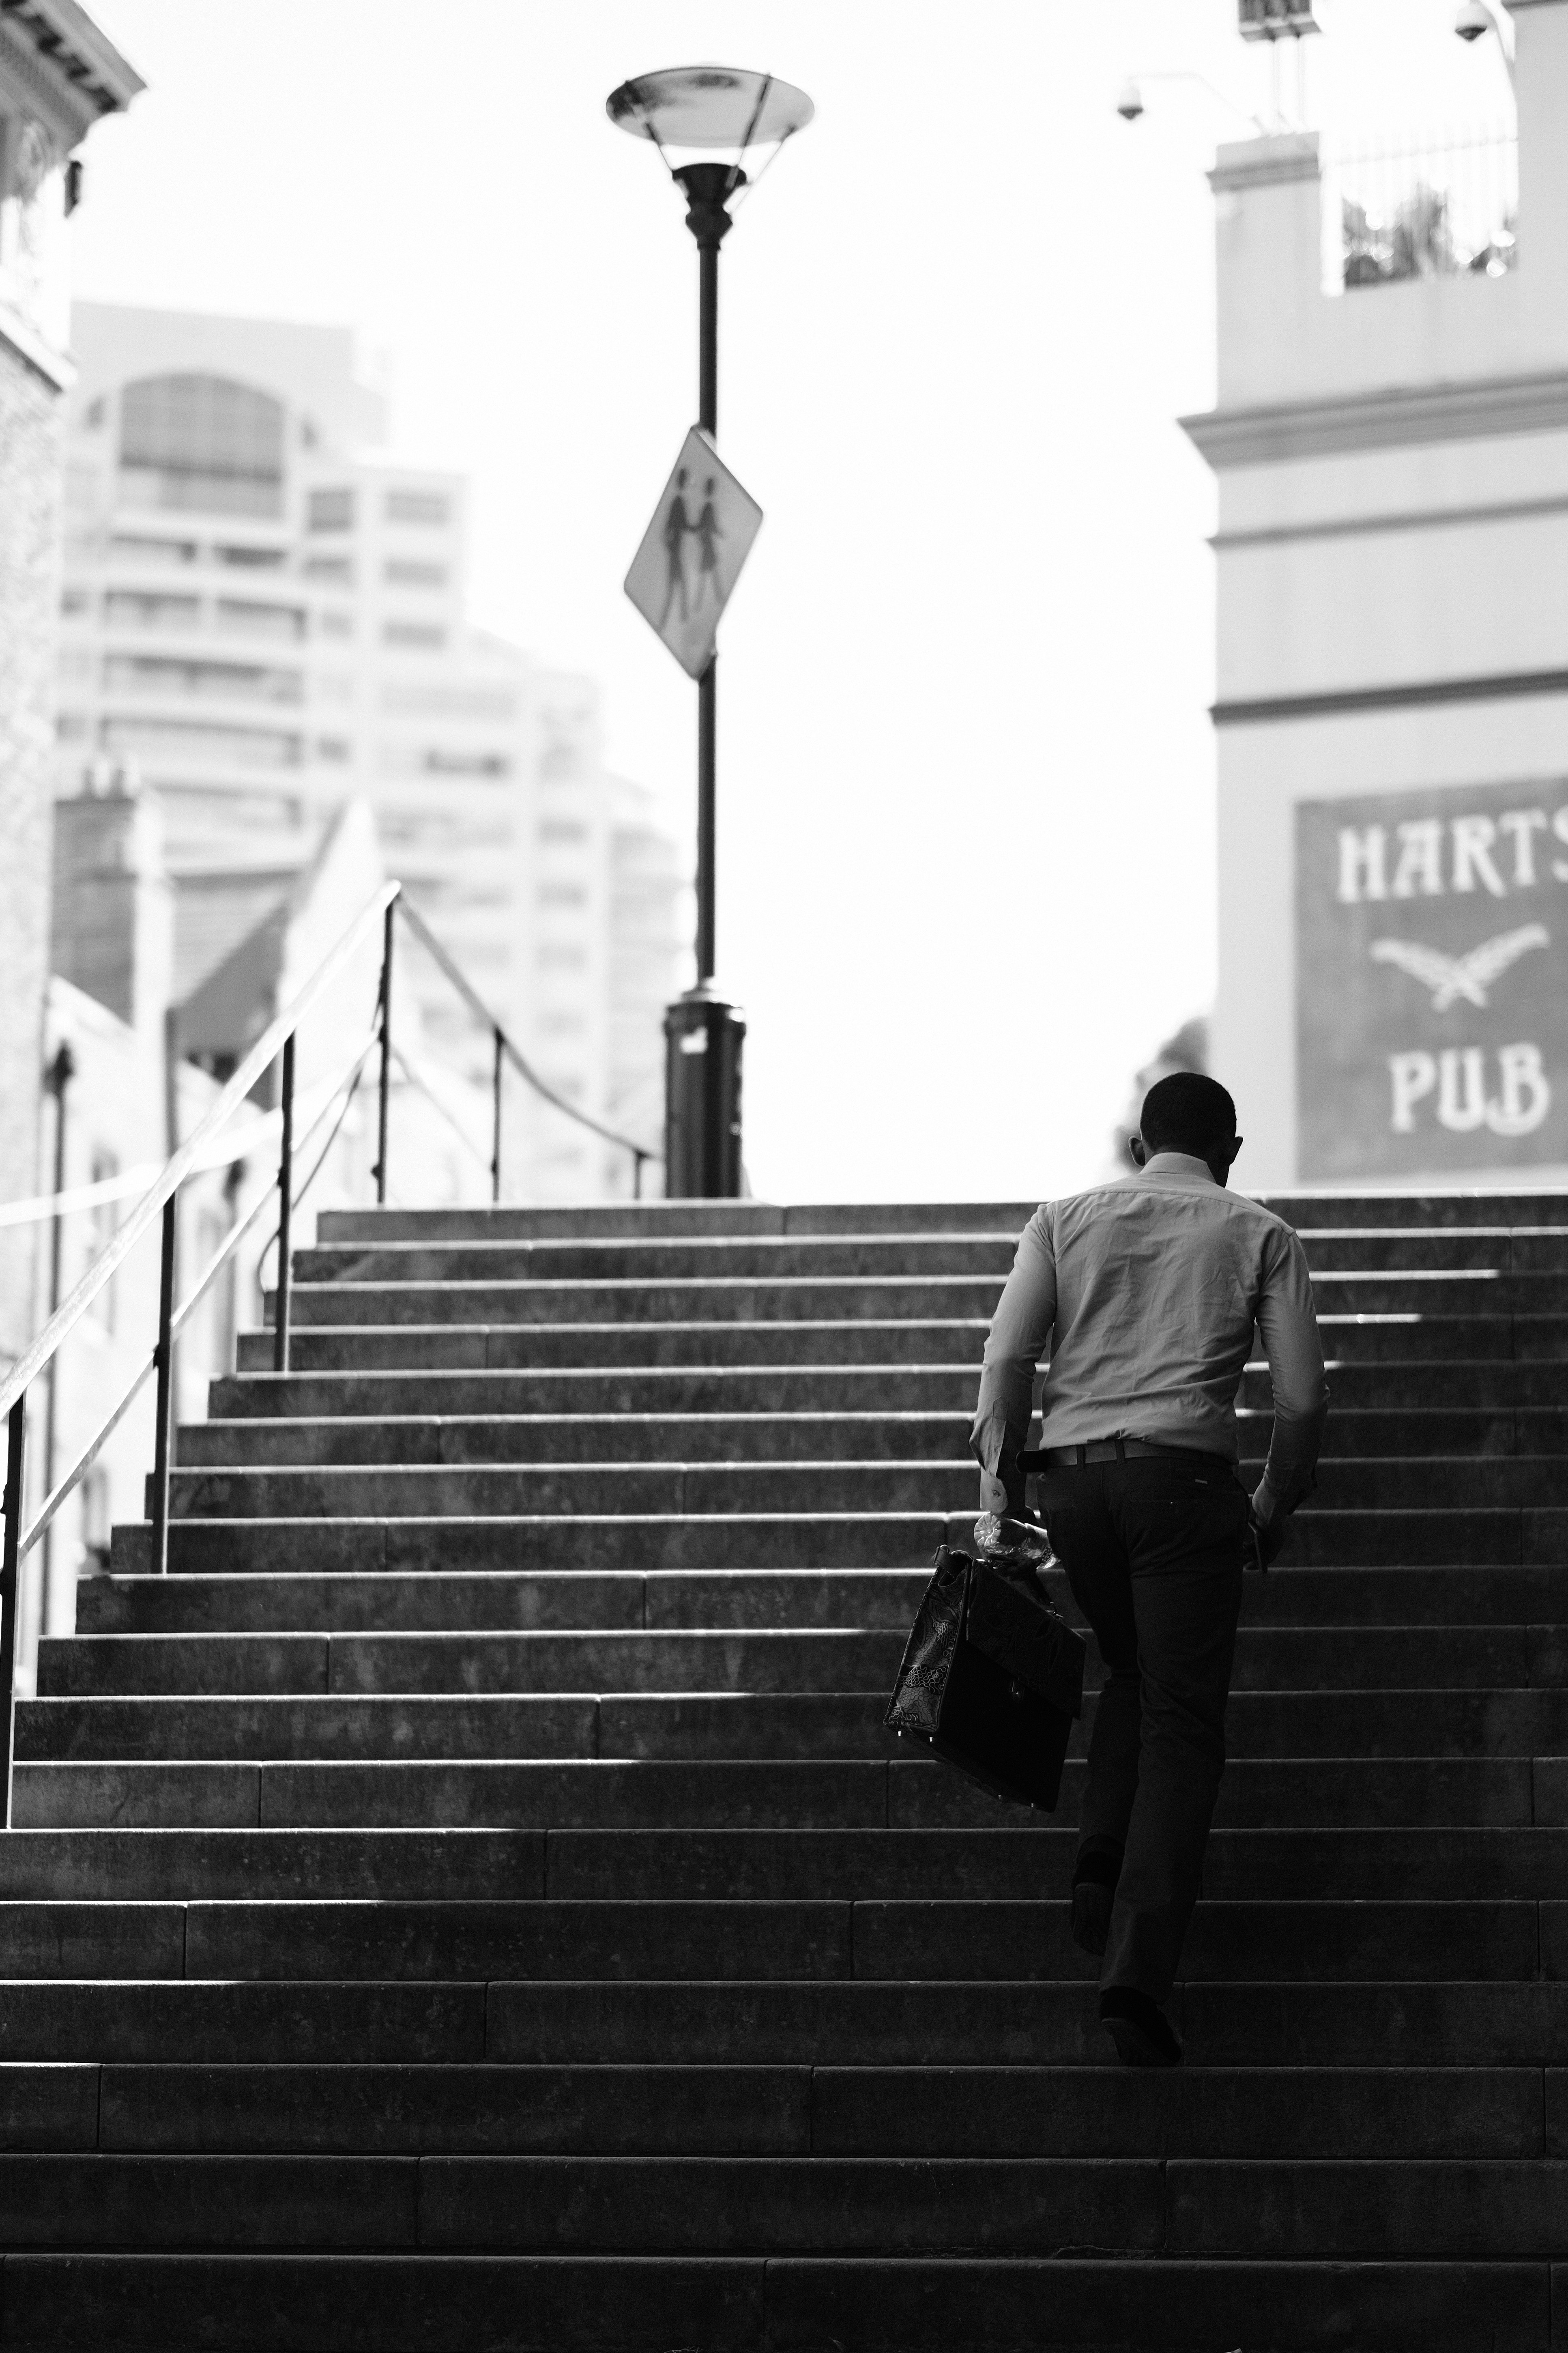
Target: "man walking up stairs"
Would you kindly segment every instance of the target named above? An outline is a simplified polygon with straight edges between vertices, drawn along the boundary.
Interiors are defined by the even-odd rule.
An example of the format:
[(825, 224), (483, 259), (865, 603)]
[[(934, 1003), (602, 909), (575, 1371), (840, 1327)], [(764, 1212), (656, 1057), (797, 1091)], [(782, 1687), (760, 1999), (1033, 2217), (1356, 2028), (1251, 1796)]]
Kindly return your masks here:
[[(1194, 2353), (1268, 2347), (1541, 2353), (1567, 2336), (1568, 2259), (1568, 1220), (1556, 1196), (1275, 1202), (1304, 1239), (1335, 1397), (1321, 1480), (1273, 1573), (1247, 1580), (1219, 1800), (1171, 2011), (1187, 2062), (1169, 2073), (1108, 2066), (1091, 1961), (1072, 1943), (1068, 1899), (1082, 1764), (1054, 1820), (998, 1807), (937, 1764), (889, 1747), (880, 1715), (934, 1546), (968, 1540), (975, 1498), (967, 1435), (985, 1327), (1031, 1205), (788, 1209), (749, 1204), (331, 1214), (296, 1261), (294, 1370), (275, 1376), (260, 1335), (178, 1447), (169, 1576), (147, 1577), (145, 1529), (116, 1530), (112, 1574), (81, 1587), (77, 1636), (41, 1646), (38, 1697), (17, 1711), (15, 1831), (0, 1847), (0, 2345), (350, 2353), (1050, 2347)], [(1270, 1430), (1267, 1377), (1245, 1381), (1243, 1472), (1252, 1484)]]

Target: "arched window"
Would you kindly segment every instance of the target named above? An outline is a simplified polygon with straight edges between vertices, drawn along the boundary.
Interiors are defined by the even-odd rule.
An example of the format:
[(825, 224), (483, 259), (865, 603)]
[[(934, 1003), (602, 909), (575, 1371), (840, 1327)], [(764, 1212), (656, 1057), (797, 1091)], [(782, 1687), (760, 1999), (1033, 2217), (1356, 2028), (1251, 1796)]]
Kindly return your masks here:
[(281, 515), (283, 500), (284, 408), (279, 400), (242, 384), (205, 374), (174, 374), (142, 380), (125, 386), (120, 401), (121, 495), (130, 504), (268, 517)]

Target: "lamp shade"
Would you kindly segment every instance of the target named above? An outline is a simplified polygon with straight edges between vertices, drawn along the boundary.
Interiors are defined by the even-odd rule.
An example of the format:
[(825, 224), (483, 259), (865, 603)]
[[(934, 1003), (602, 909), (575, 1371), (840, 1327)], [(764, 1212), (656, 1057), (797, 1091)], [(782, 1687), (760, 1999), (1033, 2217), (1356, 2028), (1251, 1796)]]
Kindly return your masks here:
[(732, 150), (783, 141), (811, 121), (815, 106), (804, 91), (762, 72), (710, 65), (662, 69), (633, 78), (617, 88), (605, 103), (610, 120), (631, 135), (648, 139), (660, 146), (696, 150)]

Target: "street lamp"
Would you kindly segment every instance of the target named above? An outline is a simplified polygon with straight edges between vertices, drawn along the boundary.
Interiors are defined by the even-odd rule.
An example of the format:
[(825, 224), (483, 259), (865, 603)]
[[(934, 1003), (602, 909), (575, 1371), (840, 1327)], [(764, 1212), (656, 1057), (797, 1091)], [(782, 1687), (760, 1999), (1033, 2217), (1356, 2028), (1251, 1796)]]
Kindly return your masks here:
[[(767, 74), (715, 66), (669, 69), (630, 79), (610, 94), (605, 110), (617, 127), (655, 145), (687, 204), (686, 221), (698, 247), (700, 266), (699, 429), (710, 446), (717, 436), (719, 248), (732, 224), (730, 206), (737, 193), (752, 186), (742, 164), (753, 147), (773, 146), (765, 171), (785, 142), (812, 120), (813, 103), (804, 92)], [(742, 1190), (741, 1052), (745, 1026), (742, 1014), (715, 991), (716, 653), (710, 653), (698, 677), (698, 797), (696, 987), (667, 1010), (666, 1197), (735, 1197)], [(693, 533), (679, 498), (669, 562), (679, 569), (685, 535)], [(669, 149), (702, 155), (726, 152), (731, 160), (670, 164)]]

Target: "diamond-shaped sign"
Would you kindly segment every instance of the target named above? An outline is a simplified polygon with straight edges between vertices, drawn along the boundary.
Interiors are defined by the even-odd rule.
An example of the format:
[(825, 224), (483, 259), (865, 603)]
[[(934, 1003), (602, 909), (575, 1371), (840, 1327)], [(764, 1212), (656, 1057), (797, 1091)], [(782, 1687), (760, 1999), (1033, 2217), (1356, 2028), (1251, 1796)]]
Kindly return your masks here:
[(690, 677), (700, 679), (712, 657), (718, 623), (763, 522), (763, 511), (720, 459), (710, 437), (696, 426), (689, 434), (625, 581), (626, 593)]

